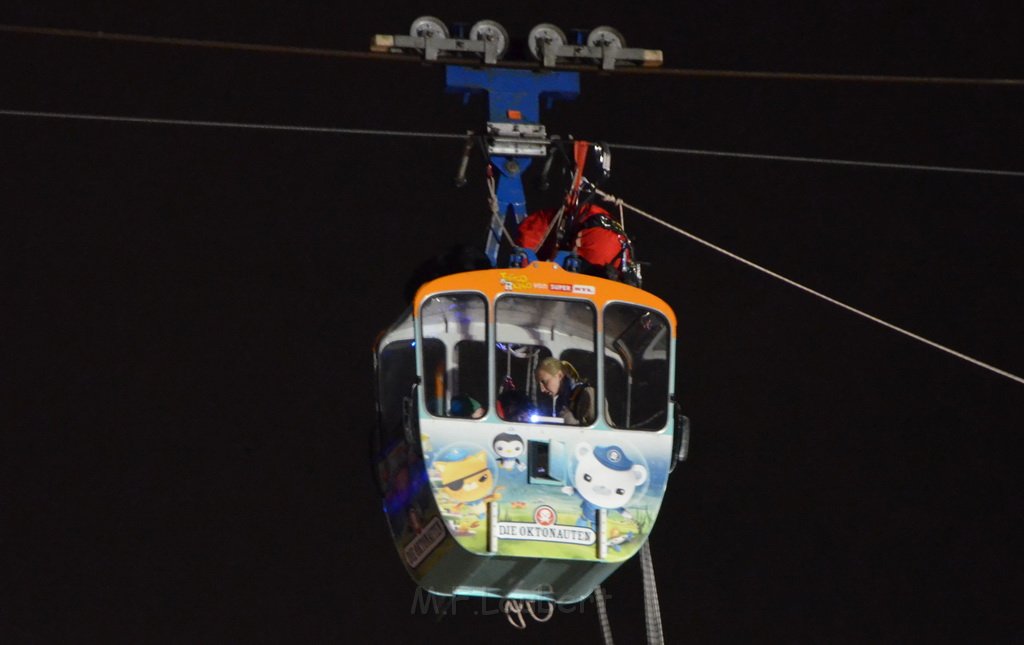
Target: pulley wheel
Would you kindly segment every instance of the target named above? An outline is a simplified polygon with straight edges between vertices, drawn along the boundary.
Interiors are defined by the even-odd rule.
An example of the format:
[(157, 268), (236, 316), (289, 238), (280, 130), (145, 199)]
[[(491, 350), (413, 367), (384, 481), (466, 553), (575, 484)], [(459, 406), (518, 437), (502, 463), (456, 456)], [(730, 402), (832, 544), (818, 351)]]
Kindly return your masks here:
[(413, 22), (410, 28), (410, 35), (414, 37), (433, 38), (449, 38), (449, 32), (447, 27), (444, 22), (435, 17), (426, 15), (416, 18)]
[(533, 27), (529, 33), (527, 41), (530, 53), (537, 60), (542, 60), (543, 56), (541, 44), (546, 43), (550, 45), (557, 46), (565, 45), (567, 41), (564, 31), (555, 25), (550, 23), (542, 23)]
[(492, 20), (480, 20), (471, 27), (469, 34), (469, 40), (486, 40), (496, 42), (497, 58), (502, 58), (507, 51), (509, 46), (509, 35), (505, 28), (500, 24)]
[(609, 47), (626, 48), (625, 40), (621, 33), (615, 28), (608, 26), (600, 26), (593, 29), (589, 34), (587, 40), (587, 45), (591, 47)]

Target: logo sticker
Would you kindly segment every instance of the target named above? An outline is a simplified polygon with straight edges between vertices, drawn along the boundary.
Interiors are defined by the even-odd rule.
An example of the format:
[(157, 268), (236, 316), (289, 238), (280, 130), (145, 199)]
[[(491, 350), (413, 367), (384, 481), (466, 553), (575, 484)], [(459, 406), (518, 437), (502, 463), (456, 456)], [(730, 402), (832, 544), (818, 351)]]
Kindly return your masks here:
[(590, 285), (572, 285), (572, 292), (577, 294), (594, 295), (596, 291), (595, 287)]
[(504, 271), (500, 273), (500, 282), (506, 291), (514, 291), (531, 289), (533, 285), (528, 276), (521, 274), (517, 274)]
[(554, 510), (549, 506), (544, 505), (536, 508), (534, 514), (534, 520), (536, 524), (543, 526), (550, 526), (554, 524), (557, 519), (557, 515)]
[(413, 539), (404, 549), (404, 557), (410, 568), (417, 568), (444, 540), (447, 532), (441, 520), (435, 516), (424, 528), (422, 532)]

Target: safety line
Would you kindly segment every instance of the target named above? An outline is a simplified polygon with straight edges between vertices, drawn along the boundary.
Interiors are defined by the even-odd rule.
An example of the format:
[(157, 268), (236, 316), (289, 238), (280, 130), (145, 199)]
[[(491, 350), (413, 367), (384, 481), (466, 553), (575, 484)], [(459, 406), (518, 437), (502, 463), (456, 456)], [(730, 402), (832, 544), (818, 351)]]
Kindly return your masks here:
[[(259, 130), (402, 137), (444, 139), (465, 139), (465, 134), (419, 132), (388, 130), (250, 123), (101, 115), (14, 110), (0, 110), (0, 116), (10, 116), (148, 124), (157, 125), (177, 125)], [(826, 164), (831, 165), (868, 167), (1014, 177), (1024, 177), (1024, 172), (961, 167), (952, 167), (849, 160), (721, 151), (612, 143), (608, 144), (614, 149), (648, 152), (667, 153), (733, 158)]]
[(828, 296), (744, 258), (636, 207), (604, 191), (595, 188), (595, 192), (603, 198), (616, 204), (620, 204), (634, 212), (656, 223), (747, 266), (836, 306), (960, 359), (1022, 384), (1024, 384), (1024, 378), (930, 340)]
[(1024, 171), (1014, 171), (961, 167), (951, 167), (897, 163), (848, 160), (780, 155), (731, 152), (696, 149), (609, 143), (609, 146), (616, 150), (625, 150), (734, 158), (839, 165), (909, 170), (930, 171), (1001, 176), (1024, 177)]
[[(225, 41), (153, 36), (72, 29), (13, 25), (0, 25), (0, 33), (65, 37), (132, 43), (246, 51), (259, 53), (288, 54), (346, 59), (376, 60), (413, 63), (458, 64), (478, 64), (478, 60), (450, 57), (435, 61), (426, 61), (422, 55), (352, 51), (296, 46), (247, 43)], [(647, 67), (622, 67), (610, 72), (592, 65), (572, 64), (559, 64), (557, 69), (615, 75), (628, 74), (657, 75), (696, 78), (720, 78), (766, 80), (850, 82), (892, 84), (966, 85), (1024, 86), (1024, 79), (1000, 78), (981, 78), (814, 73)], [(500, 61), (492, 67), (500, 67), (542, 70), (539, 62), (521, 61)]]

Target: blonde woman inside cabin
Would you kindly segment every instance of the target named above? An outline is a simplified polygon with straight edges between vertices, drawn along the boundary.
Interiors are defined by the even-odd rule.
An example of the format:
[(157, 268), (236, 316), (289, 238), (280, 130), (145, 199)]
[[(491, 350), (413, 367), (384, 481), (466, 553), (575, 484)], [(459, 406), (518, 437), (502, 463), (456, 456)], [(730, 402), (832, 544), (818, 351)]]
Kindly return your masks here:
[(543, 402), (538, 406), (543, 413), (563, 418), (567, 425), (591, 425), (596, 419), (595, 403), (596, 393), (594, 387), (581, 377), (571, 363), (552, 357), (548, 357), (540, 361), (536, 371), (536, 378), (542, 392), (552, 398), (550, 409)]

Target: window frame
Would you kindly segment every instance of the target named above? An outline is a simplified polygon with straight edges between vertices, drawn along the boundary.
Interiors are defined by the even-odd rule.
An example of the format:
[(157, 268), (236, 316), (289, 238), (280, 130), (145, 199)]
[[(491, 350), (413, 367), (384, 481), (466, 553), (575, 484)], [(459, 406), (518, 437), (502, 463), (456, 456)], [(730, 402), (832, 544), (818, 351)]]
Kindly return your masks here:
[[(417, 373), (422, 381), (418, 396), (420, 409), (432, 418), (439, 419), (476, 422), (488, 418), (493, 412), (493, 398), (488, 390), (484, 392), (485, 396), (477, 400), (485, 410), (484, 415), (478, 418), (450, 415), (452, 394), (449, 381), (450, 371), (455, 365), (453, 359), (457, 354), (456, 349), (460, 342), (473, 339), (461, 338), (450, 345), (440, 336), (426, 336), (424, 327), (426, 319), (423, 311), (440, 297), (454, 298), (470, 296), (481, 300), (483, 305), (483, 320), (473, 320), (472, 324), (482, 324), (483, 336), (482, 342), (487, 350), (485, 357), (485, 375), (491, 368), (492, 358), (490, 349), (492, 334), (492, 306), (488, 295), (481, 291), (469, 289), (458, 290), (433, 292), (422, 298), (416, 310), (416, 321), (414, 328), (416, 343), (416, 359)], [(429, 340), (435, 340), (440, 342), (444, 348), (444, 414), (436, 414), (427, 400), (427, 379), (434, 376), (427, 374), (423, 351)]]

